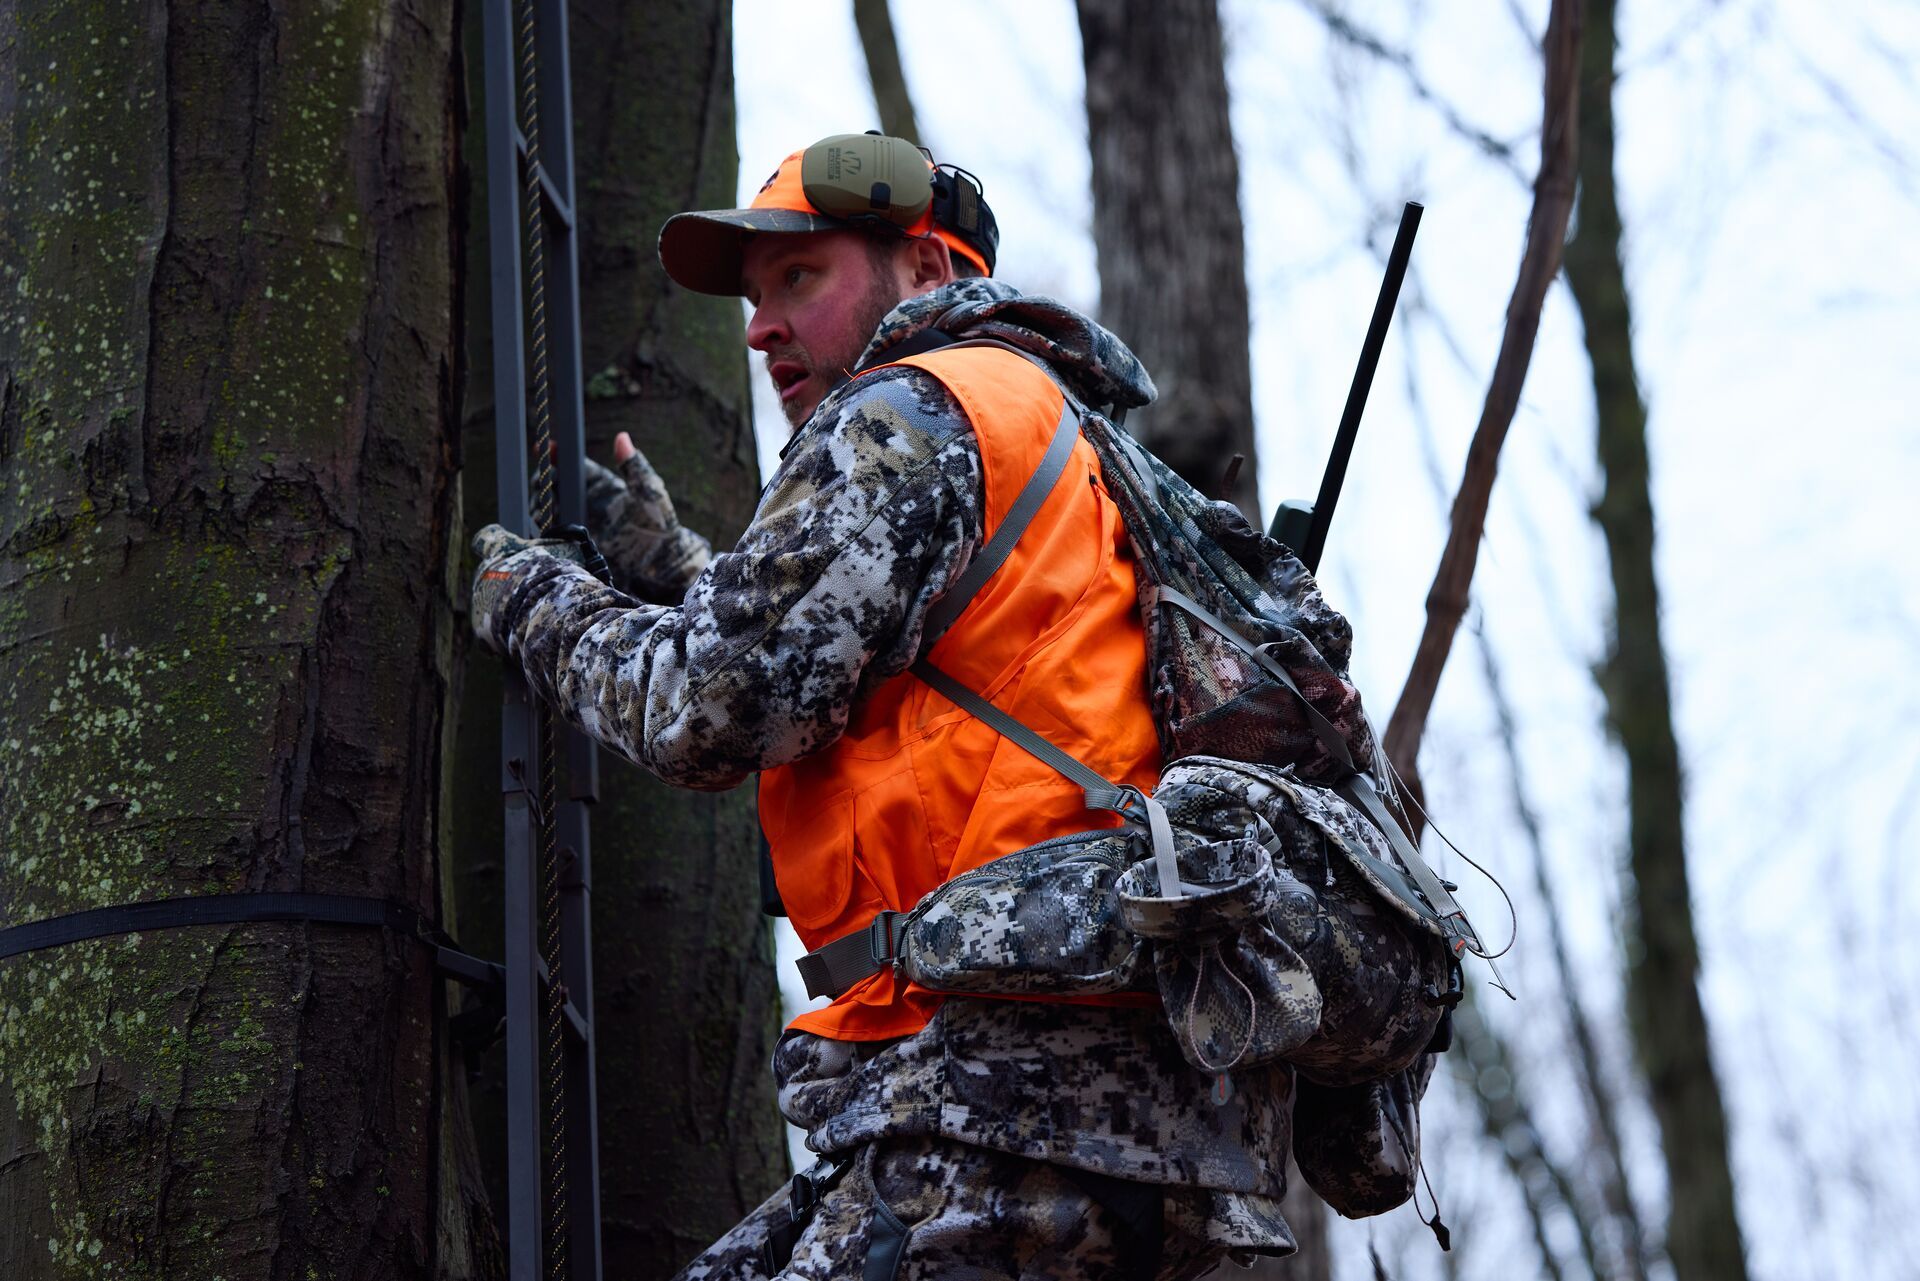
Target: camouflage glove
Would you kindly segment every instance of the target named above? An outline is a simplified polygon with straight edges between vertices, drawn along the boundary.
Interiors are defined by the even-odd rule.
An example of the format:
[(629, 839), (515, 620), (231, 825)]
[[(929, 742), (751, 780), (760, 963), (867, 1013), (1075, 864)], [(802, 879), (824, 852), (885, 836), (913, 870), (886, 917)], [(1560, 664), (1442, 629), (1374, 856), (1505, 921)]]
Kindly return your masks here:
[(633, 596), (656, 603), (677, 604), (712, 556), (707, 539), (680, 524), (666, 486), (643, 454), (637, 451), (612, 471), (588, 458), (586, 468), (587, 527), (613, 570), (613, 585)]
[(529, 539), (514, 534), (497, 524), (489, 524), (476, 533), (471, 544), (478, 562), (470, 596), (470, 622), (473, 632), (489, 649), (502, 654), (508, 653), (513, 624), (509, 608), (515, 593), (535, 575), (554, 569), (556, 560), (579, 566), (584, 558), (580, 545), (566, 539)]

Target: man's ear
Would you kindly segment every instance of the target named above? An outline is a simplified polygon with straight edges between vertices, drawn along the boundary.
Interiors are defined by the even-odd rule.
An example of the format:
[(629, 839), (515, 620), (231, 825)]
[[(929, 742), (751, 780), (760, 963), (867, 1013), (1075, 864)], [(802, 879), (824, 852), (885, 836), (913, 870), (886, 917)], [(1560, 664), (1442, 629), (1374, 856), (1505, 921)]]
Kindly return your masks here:
[(915, 296), (933, 291), (955, 280), (949, 248), (944, 241), (932, 236), (908, 241), (904, 265), (907, 273), (906, 283), (910, 291), (909, 296)]

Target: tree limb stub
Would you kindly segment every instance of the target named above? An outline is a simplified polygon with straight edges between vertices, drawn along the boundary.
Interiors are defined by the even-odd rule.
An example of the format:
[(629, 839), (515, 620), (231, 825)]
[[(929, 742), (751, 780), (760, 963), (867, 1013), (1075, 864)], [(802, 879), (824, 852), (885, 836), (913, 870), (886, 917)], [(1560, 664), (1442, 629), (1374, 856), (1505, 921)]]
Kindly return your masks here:
[(1452, 509), (1449, 535), (1426, 601), (1427, 621), (1406, 681), (1387, 728), (1385, 742), (1388, 758), (1417, 793), (1417, 756), (1439, 680), (1466, 607), (1498, 461), (1527, 374), (1547, 290), (1558, 271), (1574, 196), (1577, 149), (1578, 71), (1582, 21), (1581, 0), (1554, 0), (1545, 41), (1544, 109), (1540, 168), (1535, 183), (1526, 246), (1510, 302), (1501, 346)]

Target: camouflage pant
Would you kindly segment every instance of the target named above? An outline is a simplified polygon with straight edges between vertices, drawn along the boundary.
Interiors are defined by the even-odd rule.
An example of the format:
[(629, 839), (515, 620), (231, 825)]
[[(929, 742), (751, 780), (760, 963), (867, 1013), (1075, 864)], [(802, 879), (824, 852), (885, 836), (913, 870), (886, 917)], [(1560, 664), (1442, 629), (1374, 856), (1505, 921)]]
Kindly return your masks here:
[[(850, 1162), (836, 1183), (822, 1195), (786, 1266), (771, 1275), (761, 1261), (766, 1241), (791, 1222), (791, 1182), (681, 1271), (675, 1281), (764, 1281), (771, 1276), (812, 1281), (853, 1277), (873, 1281), (1014, 1281), (1029, 1278), (1069, 1278), (1090, 1281), (1180, 1281), (1201, 1275), (1225, 1255), (1225, 1247), (1184, 1228), (1174, 1201), (1168, 1201), (1156, 1269), (1145, 1269), (1139, 1228), (1095, 1200), (1070, 1176), (1051, 1164), (931, 1137), (880, 1140), (841, 1156)], [(883, 1258), (897, 1251), (897, 1260), (890, 1269)]]

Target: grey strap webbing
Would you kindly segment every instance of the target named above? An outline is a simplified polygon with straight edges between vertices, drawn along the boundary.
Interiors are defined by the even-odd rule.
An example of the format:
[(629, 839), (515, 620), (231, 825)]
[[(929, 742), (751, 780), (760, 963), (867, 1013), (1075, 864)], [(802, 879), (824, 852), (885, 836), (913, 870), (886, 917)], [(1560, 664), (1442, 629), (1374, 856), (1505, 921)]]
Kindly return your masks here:
[(1144, 817), (1150, 837), (1162, 897), (1182, 897), (1170, 822), (1163, 805), (1138, 789), (1115, 784), (969, 688), (923, 660), (912, 666), (913, 673), (955, 704), (990, 726), (1004, 737), (1083, 788), (1088, 808), (1114, 811), (1137, 821)]
[[(1356, 766), (1343, 736), (1308, 700), (1286, 668), (1216, 615), (1176, 589), (1162, 585), (1158, 590), (1160, 598), (1194, 615), (1254, 659), (1299, 700), (1314, 731), (1328, 753), (1350, 773), (1335, 789), (1358, 808), (1385, 834), (1442, 924), (1479, 954), (1485, 950), (1453, 895), (1420, 855), (1416, 846), (1384, 804), (1371, 778)], [(1408, 899), (1410, 905), (1426, 914), (1419, 901)]]
[(923, 656), (945, 632), (1011, 554), (1017, 541), (1055, 487), (1078, 440), (1078, 414), (1071, 399), (1065, 400), (1054, 434), (1036, 470), (1023, 487), (994, 534), (952, 586), (927, 612), (920, 651)]

